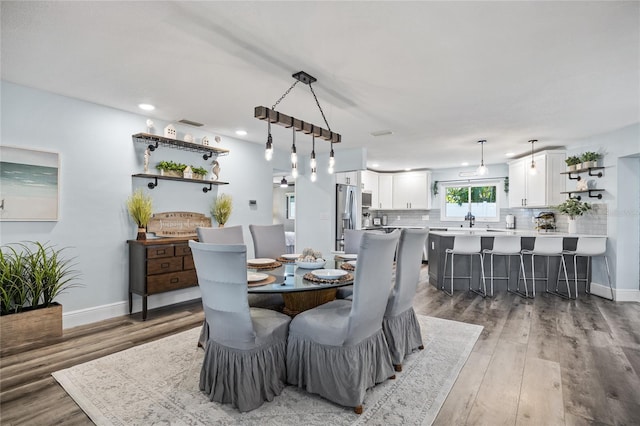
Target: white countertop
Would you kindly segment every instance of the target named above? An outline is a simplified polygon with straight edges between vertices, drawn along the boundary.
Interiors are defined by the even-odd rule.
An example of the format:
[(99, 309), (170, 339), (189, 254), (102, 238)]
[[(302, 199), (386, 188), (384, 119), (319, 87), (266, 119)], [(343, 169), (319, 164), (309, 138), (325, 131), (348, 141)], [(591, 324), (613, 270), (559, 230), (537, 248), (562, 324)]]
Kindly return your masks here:
[(444, 236), (467, 235), (476, 235), (489, 237), (499, 235), (517, 235), (525, 237), (563, 237), (576, 238), (582, 236), (594, 236), (596, 235), (584, 234), (572, 234), (560, 232), (540, 232), (533, 230), (516, 230), (484, 228), (446, 228), (448, 229), (445, 231), (430, 230), (430, 234)]

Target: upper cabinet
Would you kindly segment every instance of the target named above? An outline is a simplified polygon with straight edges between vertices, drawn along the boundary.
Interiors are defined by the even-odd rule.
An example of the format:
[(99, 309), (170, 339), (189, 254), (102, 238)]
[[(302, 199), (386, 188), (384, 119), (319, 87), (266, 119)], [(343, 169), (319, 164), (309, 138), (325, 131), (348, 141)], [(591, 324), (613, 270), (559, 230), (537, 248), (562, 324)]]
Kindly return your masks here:
[(371, 208), (378, 208), (379, 204), (379, 174), (375, 172), (366, 170), (360, 172), (361, 188), (363, 192), (367, 192), (372, 194), (371, 199)]
[(415, 171), (411, 172), (397, 173), (393, 175), (392, 192), (392, 209), (430, 209), (430, 200), (429, 193), (431, 173), (427, 171)]
[(385, 173), (378, 173), (378, 209), (392, 209), (393, 207), (392, 203), (393, 181), (393, 174)]
[(336, 173), (336, 184), (342, 184), (359, 186), (359, 171), (353, 171), (351, 172), (344, 172)]
[(532, 208), (545, 207), (562, 203), (565, 198), (562, 193), (565, 189), (565, 179), (559, 174), (565, 170), (565, 152), (544, 151), (534, 155), (536, 174), (530, 174), (531, 158), (530, 156), (509, 162), (509, 207), (527, 207)]

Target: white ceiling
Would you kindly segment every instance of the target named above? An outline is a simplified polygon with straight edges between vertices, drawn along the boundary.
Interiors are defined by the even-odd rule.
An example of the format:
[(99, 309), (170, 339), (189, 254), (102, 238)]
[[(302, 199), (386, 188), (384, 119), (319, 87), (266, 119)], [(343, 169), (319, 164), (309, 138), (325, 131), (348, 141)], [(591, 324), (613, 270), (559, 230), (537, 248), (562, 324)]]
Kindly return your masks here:
[[(485, 163), (505, 163), (505, 153), (527, 154), (530, 139), (539, 139), (536, 150), (554, 146), (569, 146), (580, 138), (621, 128), (640, 120), (640, 2), (626, 2), (210, 2), (1, 2), (1, 73), (4, 80), (138, 113), (138, 103), (152, 103), (158, 108), (149, 116), (172, 121), (185, 118), (203, 123), (211, 133), (233, 136), (236, 129), (247, 129), (245, 139), (265, 144), (267, 123), (253, 118), (254, 106), (272, 106), (295, 80), (290, 75), (302, 69), (319, 79), (313, 86), (332, 130), (341, 134), (343, 143), (335, 147), (338, 162), (341, 148), (367, 147), (369, 167), (378, 162), (380, 170), (457, 167), (463, 161), (478, 164), (481, 150), (475, 141), (486, 138)], [(286, 114), (326, 127), (308, 87), (299, 83), (276, 109)], [(290, 130), (274, 126), (276, 148), (288, 149), (291, 139)], [(310, 137), (298, 135), (299, 152), (309, 152)], [(373, 137), (370, 132), (392, 130), (392, 135)], [(327, 142), (318, 143), (326, 153)]]

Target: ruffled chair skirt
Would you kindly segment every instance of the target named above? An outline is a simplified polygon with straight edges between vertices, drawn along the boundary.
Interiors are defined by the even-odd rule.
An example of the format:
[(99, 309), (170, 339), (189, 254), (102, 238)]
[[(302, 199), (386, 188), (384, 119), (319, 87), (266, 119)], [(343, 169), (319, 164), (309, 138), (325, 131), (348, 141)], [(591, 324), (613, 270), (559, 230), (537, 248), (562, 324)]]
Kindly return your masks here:
[(390, 351), (393, 364), (397, 365), (401, 364), (405, 357), (423, 345), (420, 326), (417, 319), (413, 308), (410, 308), (400, 314), (395, 316), (384, 317), (382, 328)]
[(387, 346), (382, 330), (373, 335), (354, 345), (348, 346), (333, 346), (323, 345), (300, 337), (290, 333), (287, 348), (287, 374), (288, 382), (340, 405), (351, 407), (356, 407), (362, 404), (367, 389), (386, 380), (395, 373), (392, 365)]
[(241, 412), (250, 411), (262, 405), (264, 401), (271, 401), (282, 392), (285, 386), (286, 376), (285, 370), (286, 362), (286, 340), (277, 341), (252, 350), (247, 351), (230, 348), (210, 340), (205, 348), (205, 356), (201, 370), (199, 388), (213, 401), (221, 403), (230, 403)]

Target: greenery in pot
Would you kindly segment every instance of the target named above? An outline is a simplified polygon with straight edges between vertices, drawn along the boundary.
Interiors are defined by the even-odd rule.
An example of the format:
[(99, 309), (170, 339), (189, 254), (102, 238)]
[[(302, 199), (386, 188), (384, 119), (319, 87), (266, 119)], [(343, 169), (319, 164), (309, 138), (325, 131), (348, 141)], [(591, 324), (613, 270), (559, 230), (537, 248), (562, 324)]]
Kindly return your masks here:
[(73, 258), (65, 258), (63, 252), (68, 248), (56, 248), (48, 243), (32, 242), (5, 245), (0, 248), (0, 315), (15, 313), (31, 309), (42, 308), (50, 306), (58, 295), (70, 288), (78, 286), (79, 272), (73, 269)]
[(146, 235), (144, 231), (152, 215), (153, 210), (152, 203), (152, 199), (150, 195), (146, 195), (141, 189), (137, 189), (127, 200), (127, 207), (130, 215), (139, 228), (138, 232), (137, 239), (146, 239)]
[(232, 211), (232, 199), (231, 195), (225, 194), (219, 194), (213, 203), (211, 207), (211, 212), (212, 216), (220, 226), (224, 226), (224, 225), (228, 220)]
[(588, 203), (582, 202), (575, 198), (569, 198), (564, 202), (557, 206), (552, 207), (557, 210), (561, 213), (566, 214), (572, 220), (579, 216), (581, 216), (592, 209), (592, 206)]
[(582, 161), (580, 157), (576, 156), (571, 156), (567, 158), (565, 160), (567, 166), (574, 166), (581, 163)]
[(191, 165), (191, 168), (194, 175), (198, 175), (202, 177), (203, 178), (208, 174), (208, 170), (204, 168)]
[(156, 166), (157, 169), (166, 172), (173, 172), (177, 176), (182, 176), (183, 171), (186, 169), (187, 165), (182, 163), (177, 163), (173, 161), (160, 161)]
[(597, 167), (597, 163), (598, 159), (602, 156), (598, 153), (589, 151), (582, 154), (581, 154), (580, 158), (583, 164), (584, 163), (588, 163), (587, 167)]

